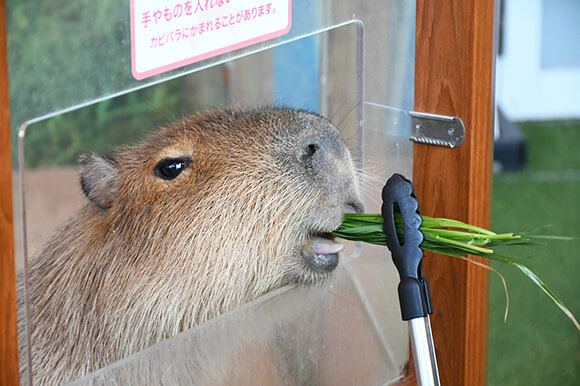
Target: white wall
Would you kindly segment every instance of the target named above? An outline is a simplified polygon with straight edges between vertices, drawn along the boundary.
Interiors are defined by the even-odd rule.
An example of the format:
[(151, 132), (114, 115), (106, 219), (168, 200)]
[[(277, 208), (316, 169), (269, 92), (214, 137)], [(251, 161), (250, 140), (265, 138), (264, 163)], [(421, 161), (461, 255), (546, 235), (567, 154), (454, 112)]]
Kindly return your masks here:
[[(546, 60), (542, 61), (542, 28), (551, 24), (543, 22), (544, 6), (558, 7), (550, 10), (552, 15), (572, 14), (572, 17), (561, 19), (563, 24), (574, 18), (580, 24), (580, 7), (577, 6), (578, 0), (504, 0), (503, 54), (497, 58), (496, 79), (496, 101), (510, 120), (538, 120), (580, 118), (580, 67), (563, 58), (555, 62), (568, 63), (561, 66), (545, 65)], [(567, 49), (576, 51), (580, 50), (580, 39), (573, 25), (568, 28), (564, 25), (556, 30), (543, 34), (546, 44), (557, 45), (564, 44)], [(544, 50), (544, 52), (558, 52), (558, 50)]]

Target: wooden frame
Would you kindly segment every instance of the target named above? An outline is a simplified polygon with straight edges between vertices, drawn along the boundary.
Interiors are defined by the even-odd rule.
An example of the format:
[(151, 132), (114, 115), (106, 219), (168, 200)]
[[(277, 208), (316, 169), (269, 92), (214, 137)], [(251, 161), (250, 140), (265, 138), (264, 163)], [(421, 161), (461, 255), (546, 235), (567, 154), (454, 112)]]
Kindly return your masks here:
[[(417, 0), (415, 110), (461, 117), (466, 126), (467, 136), (463, 145), (455, 150), (426, 145), (414, 145), (414, 183), (423, 214), (455, 218), (482, 226), (488, 226), (491, 194), (494, 56), (494, 1), (450, 0), (429, 1)], [(430, 281), (435, 312), (431, 317), (442, 385), (483, 385), (485, 380), (487, 317), (487, 273), (478, 267), (445, 257), (427, 255), (424, 266), (425, 275)], [(9, 106), (5, 22), (0, 27), (0, 304), (0, 385), (18, 385), (18, 374), (12, 202)], [(5, 2), (0, 0), (0, 20), (5, 20)], [(402, 384), (414, 384), (411, 365), (411, 374)]]
[[(415, 78), (415, 110), (461, 117), (466, 127), (466, 139), (462, 146), (454, 149), (418, 144), (414, 146), (413, 179), (416, 193), (420, 200), (422, 214), (432, 216), (453, 218), (488, 228), (490, 222), (490, 214), (493, 150), (495, 37), (494, 22), (496, 6), (494, 1), (450, 0), (431, 1), (417, 0)], [(457, 259), (427, 254), (424, 263), (424, 274), (430, 283), (435, 311), (431, 319), (441, 381), (442, 385), (484, 385), (486, 376), (487, 338), (487, 271)]]
[[(12, 197), (12, 173), (11, 162), (9, 96), (7, 62), (7, 55), (5, 23), (0, 23), (0, 385), (18, 385), (18, 349), (17, 336), (14, 249), (13, 216)], [(5, 21), (5, 0), (0, 0), (0, 20)]]

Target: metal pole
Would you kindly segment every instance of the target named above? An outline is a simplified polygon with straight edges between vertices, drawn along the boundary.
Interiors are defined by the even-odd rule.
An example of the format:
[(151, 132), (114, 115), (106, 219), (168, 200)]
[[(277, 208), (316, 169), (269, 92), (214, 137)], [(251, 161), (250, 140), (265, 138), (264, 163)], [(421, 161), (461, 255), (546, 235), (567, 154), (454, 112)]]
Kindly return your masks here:
[(413, 354), (416, 376), (418, 385), (433, 386), (439, 386), (440, 383), (432, 335), (429, 316), (409, 320), (409, 330)]

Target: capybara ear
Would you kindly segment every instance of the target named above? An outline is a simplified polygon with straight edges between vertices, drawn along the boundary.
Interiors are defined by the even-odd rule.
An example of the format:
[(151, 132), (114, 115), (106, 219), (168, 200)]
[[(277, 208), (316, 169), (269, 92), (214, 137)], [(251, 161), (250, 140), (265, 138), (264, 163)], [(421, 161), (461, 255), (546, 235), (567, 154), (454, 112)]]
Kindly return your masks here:
[(81, 167), (80, 174), (80, 182), (83, 192), (91, 202), (101, 209), (105, 210), (111, 207), (117, 195), (118, 179), (118, 167), (114, 159), (105, 157), (92, 153), (80, 156), (80, 163)]

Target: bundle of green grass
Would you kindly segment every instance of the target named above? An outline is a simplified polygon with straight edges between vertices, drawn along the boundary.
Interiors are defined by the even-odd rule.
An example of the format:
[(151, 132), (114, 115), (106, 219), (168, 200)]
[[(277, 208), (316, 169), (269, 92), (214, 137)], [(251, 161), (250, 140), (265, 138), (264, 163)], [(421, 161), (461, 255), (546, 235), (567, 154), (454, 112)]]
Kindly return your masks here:
[[(504, 233), (498, 234), (489, 230), (464, 223), (460, 221), (443, 218), (433, 218), (426, 216), (422, 216), (422, 224), (419, 229), (424, 234), (424, 240), (420, 246), (422, 250), (463, 259), (491, 270), (497, 273), (495, 269), (477, 262), (468, 257), (474, 255), (512, 265), (516, 267), (550, 298), (574, 324), (580, 332), (580, 325), (574, 316), (564, 304), (546, 285), (537, 275), (521, 262), (509, 257), (496, 253), (493, 248), (502, 245), (540, 245), (542, 240), (569, 240), (574, 239), (569, 237), (538, 235), (531, 232), (513, 233)], [(386, 246), (386, 237), (383, 231), (383, 217), (379, 214), (346, 214), (340, 227), (333, 232), (334, 236), (349, 240), (357, 241)], [(395, 215), (395, 225), (398, 238), (403, 239), (404, 233), (401, 215)], [(503, 277), (498, 273), (506, 287)]]

